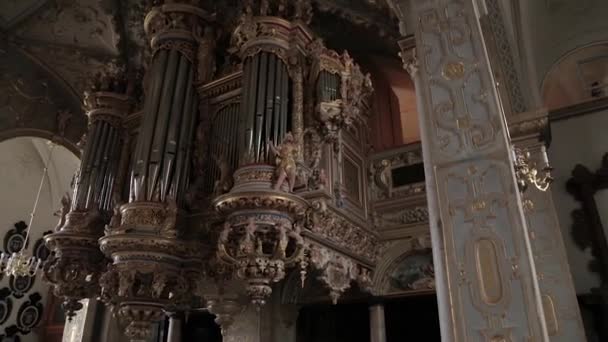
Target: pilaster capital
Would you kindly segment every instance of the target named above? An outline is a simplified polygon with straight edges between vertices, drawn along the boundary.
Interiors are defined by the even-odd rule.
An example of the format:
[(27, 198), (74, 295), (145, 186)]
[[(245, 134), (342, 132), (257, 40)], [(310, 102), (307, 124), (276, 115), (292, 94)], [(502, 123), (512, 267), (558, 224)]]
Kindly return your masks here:
[(507, 122), (510, 136), (513, 142), (517, 142), (525, 140), (546, 140), (547, 136), (546, 135), (550, 126), (549, 127), (548, 111), (545, 107), (533, 110), (516, 114), (508, 117)]
[(144, 29), (150, 40), (150, 44), (153, 50), (164, 49), (173, 49), (180, 50), (193, 59), (194, 52), (198, 41), (197, 37), (204, 31), (204, 27), (215, 21), (215, 17), (203, 9), (193, 5), (186, 1), (182, 2), (175, 1), (154, 7), (148, 12), (144, 20)]
[(418, 60), (416, 53), (415, 44), (415, 40), (414, 36), (408, 36), (398, 42), (400, 49), (399, 55), (402, 60), (404, 69), (409, 73), (412, 78), (416, 78), (419, 67)]
[(122, 120), (129, 114), (134, 104), (134, 88), (135, 82), (128, 77), (124, 66), (111, 63), (108, 66), (97, 74), (92, 81), (89, 89), (84, 91), (83, 102), (83, 109), (85, 113), (89, 118), (89, 123), (99, 120), (103, 120), (107, 121), (114, 126), (118, 127), (122, 124)]

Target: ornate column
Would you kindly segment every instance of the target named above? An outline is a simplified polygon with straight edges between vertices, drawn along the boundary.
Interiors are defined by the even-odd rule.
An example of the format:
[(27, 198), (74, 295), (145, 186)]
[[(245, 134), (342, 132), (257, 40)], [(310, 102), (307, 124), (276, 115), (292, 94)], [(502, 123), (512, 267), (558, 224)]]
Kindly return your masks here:
[(167, 342), (182, 342), (182, 321), (180, 315), (176, 313), (171, 313), (169, 316), (169, 324), (167, 336)]
[(370, 315), (370, 342), (386, 342), (385, 318), (384, 309), (384, 305), (380, 303), (374, 304), (369, 307)]
[(125, 335), (133, 341), (147, 340), (152, 334), (154, 323), (163, 319), (164, 313), (184, 310), (195, 301), (195, 286), (202, 270), (201, 259), (206, 249), (194, 239), (185, 239), (181, 207), (188, 189), (192, 143), (198, 112), (199, 101), (194, 85), (195, 81), (203, 82), (213, 63), (203, 62), (207, 67), (196, 70), (197, 52), (200, 43), (199, 57), (213, 55), (208, 34), (212, 19), (209, 14), (189, 1), (167, 3), (152, 8), (145, 18), (144, 29), (149, 38), (153, 53), (145, 84), (145, 101), (137, 143), (132, 157), (129, 202), (117, 208), (104, 237), (100, 239), (101, 250), (112, 262), (100, 281), (102, 287), (101, 298), (113, 308), (125, 329)]
[(443, 341), (549, 341), (526, 222), (513, 168), (512, 151), (505, 120), (497, 94), (480, 28), (479, 17), (485, 15), (478, 2), (453, 0), (409, 1), (389, 1), (405, 27), (405, 21), (414, 25), (417, 53), (409, 58), (403, 52), (416, 86), (424, 161), (442, 337)]
[[(534, 186), (529, 186), (522, 194), (524, 211), (530, 237), (549, 337), (551, 341), (585, 341), (586, 337), (580, 313), (559, 224), (550, 190), (542, 191)], [(509, 129), (515, 146), (530, 153), (529, 163), (538, 168), (542, 167), (547, 160), (543, 138), (544, 133), (548, 130), (548, 114), (546, 110), (541, 110), (517, 114), (509, 117)]]
[(76, 175), (74, 192), (71, 199), (68, 194), (62, 200), (61, 218), (54, 233), (45, 237), (46, 245), (53, 253), (45, 265), (44, 272), (46, 281), (52, 284), (55, 295), (65, 300), (63, 306), (70, 319), (82, 306), (80, 299), (94, 297), (99, 293), (98, 279), (105, 266), (104, 258), (99, 249), (98, 240), (103, 234), (105, 219), (113, 203), (120, 196), (115, 188), (121, 156), (120, 146), (125, 143), (126, 136), (123, 131), (123, 120), (131, 109), (132, 101), (129, 94), (125, 94), (127, 87), (124, 70), (120, 68), (111, 68), (97, 78), (91, 91), (85, 93), (84, 108), (89, 119), (89, 128), (83, 148), (80, 167)]

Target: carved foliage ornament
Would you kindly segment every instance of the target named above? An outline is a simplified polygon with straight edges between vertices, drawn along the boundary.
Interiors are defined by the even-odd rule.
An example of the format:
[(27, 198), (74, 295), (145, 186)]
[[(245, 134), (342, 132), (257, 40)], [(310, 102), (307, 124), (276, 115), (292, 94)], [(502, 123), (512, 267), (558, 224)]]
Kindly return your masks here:
[(196, 58), (195, 54), (197, 42), (195, 34), (203, 31), (202, 26), (216, 20), (201, 8), (185, 3), (171, 3), (152, 8), (148, 13), (144, 21), (144, 27), (146, 34), (152, 39), (150, 44), (155, 52), (161, 49), (174, 50), (178, 50), (192, 62), (194, 63)]
[(349, 251), (354, 254), (362, 256), (372, 262), (378, 259), (379, 245), (376, 236), (357, 225), (328, 209), (323, 206), (316, 208), (312, 208), (308, 211), (305, 223), (305, 227), (313, 233), (336, 244), (345, 250)]
[(218, 240), (218, 259), (236, 267), (236, 276), (247, 281), (246, 291), (255, 305), (263, 305), (272, 291), (270, 284), (278, 282), (285, 277), (285, 269), (301, 261), (304, 249), (304, 241), (301, 235), (298, 225), (293, 225), (291, 221), (276, 215), (257, 215), (244, 217), (234, 217), (225, 223)]
[(328, 287), (332, 301), (335, 305), (343, 293), (350, 288), (353, 281), (357, 281), (361, 288), (370, 290), (371, 285), (370, 270), (360, 266), (351, 259), (324, 247), (313, 245), (310, 248), (310, 262), (312, 267), (322, 272), (318, 278), (324, 285)]

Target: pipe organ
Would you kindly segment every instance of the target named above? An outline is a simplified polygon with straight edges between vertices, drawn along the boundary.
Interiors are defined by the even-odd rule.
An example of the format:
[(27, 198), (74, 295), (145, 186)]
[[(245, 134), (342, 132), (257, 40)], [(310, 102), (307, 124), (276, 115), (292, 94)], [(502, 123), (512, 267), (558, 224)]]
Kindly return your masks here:
[[(378, 251), (378, 235), (369, 228), (365, 206), (366, 182), (363, 152), (366, 146), (365, 133), (371, 82), (346, 52), (341, 54), (327, 48), (308, 26), (313, 12), (310, 1), (261, 1), (246, 1), (240, 21), (233, 30), (230, 51), (238, 62), (238, 70), (214, 79), (216, 53), (228, 53), (217, 50), (216, 17), (188, 2), (170, 2), (154, 7), (145, 18), (144, 26), (153, 54), (145, 76), (143, 110), (111, 122), (92, 120), (71, 212), (93, 213), (92, 202), (104, 212), (92, 233), (69, 231), (69, 221), (61, 231), (70, 232), (72, 240), (86, 239), (99, 256), (79, 261), (82, 276), (93, 274), (96, 285), (86, 290), (69, 292), (67, 269), (57, 267), (46, 272), (64, 297), (73, 303), (80, 298), (97, 296), (113, 308), (131, 340), (148, 339), (154, 323), (162, 319), (165, 312), (207, 307), (228, 323), (235, 303), (216, 293), (246, 294), (254, 305), (264, 305), (271, 297), (274, 284), (297, 275), (303, 285), (313, 270), (334, 302), (356, 281), (361, 289), (369, 286)], [(57, 233), (46, 239), (60, 262), (67, 262), (68, 248), (55, 242)], [(134, 149), (117, 139), (127, 129), (135, 143)], [(97, 267), (104, 255), (108, 263)], [(95, 225), (83, 221), (88, 228)]]
[(241, 110), (239, 133), (242, 141), (239, 145), (241, 149), (240, 165), (269, 162), (271, 156), (270, 143), (279, 144), (287, 132), (291, 131), (292, 126), (291, 117), (292, 108), (290, 106), (291, 80), (288, 73), (288, 68), (280, 57), (272, 53), (262, 51), (244, 60), (243, 70), (243, 103)]
[(156, 201), (165, 202), (168, 198), (181, 201), (187, 186), (189, 172), (188, 161), (190, 156), (191, 146), (198, 109), (198, 97), (193, 85), (195, 71), (189, 56), (185, 53), (175, 49), (170, 49), (159, 46), (154, 56), (149, 76), (150, 84), (147, 90), (144, 108), (144, 117), (134, 156), (134, 167), (132, 171), (130, 201)]

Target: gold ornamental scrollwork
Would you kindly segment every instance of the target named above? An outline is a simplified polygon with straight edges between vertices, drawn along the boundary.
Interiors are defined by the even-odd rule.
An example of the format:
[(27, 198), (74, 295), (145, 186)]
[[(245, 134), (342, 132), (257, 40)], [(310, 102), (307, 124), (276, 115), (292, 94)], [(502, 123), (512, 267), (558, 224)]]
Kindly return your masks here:
[(464, 63), (460, 62), (448, 62), (443, 68), (442, 72), (442, 76), (447, 80), (454, 80), (461, 79), (464, 77), (465, 71), (465, 67)]

